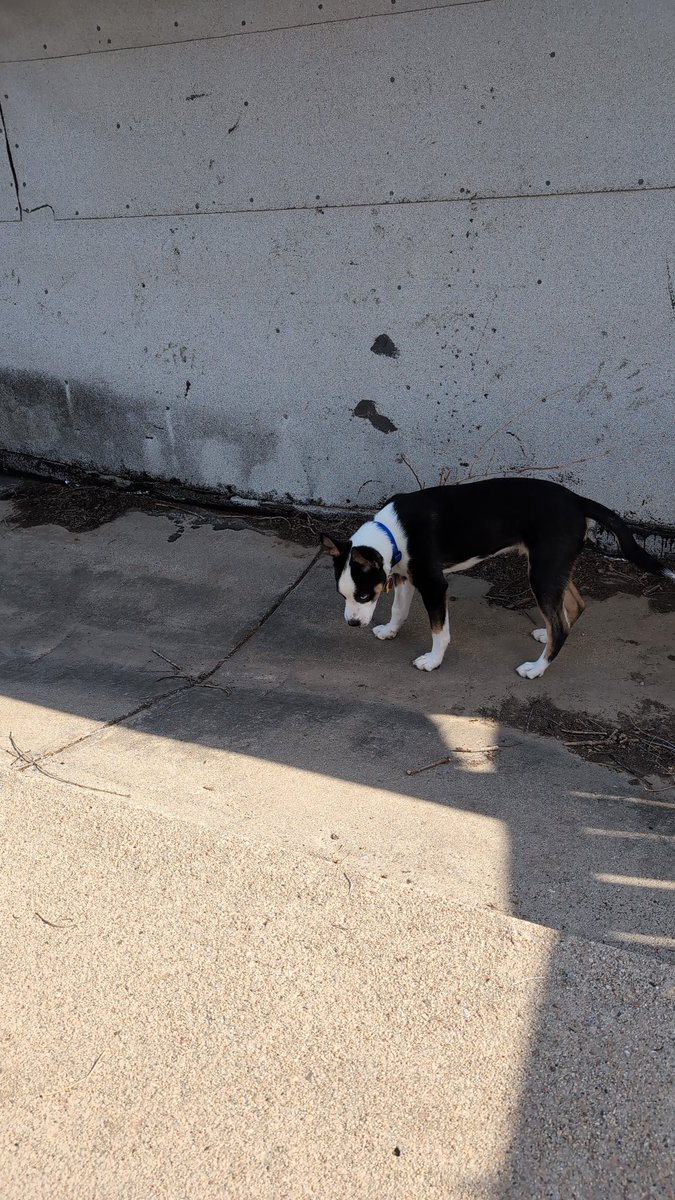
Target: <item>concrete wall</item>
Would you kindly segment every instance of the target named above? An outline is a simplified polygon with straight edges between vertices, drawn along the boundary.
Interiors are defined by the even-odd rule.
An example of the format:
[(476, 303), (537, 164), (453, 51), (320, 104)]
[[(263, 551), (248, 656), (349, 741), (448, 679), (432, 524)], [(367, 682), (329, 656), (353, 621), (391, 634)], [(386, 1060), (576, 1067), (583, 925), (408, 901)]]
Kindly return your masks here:
[[(144, 474), (239, 494), (365, 506), (415, 482), (402, 454), (425, 483), (515, 468), (541, 468), (641, 520), (672, 525), (675, 307), (675, 166), (672, 153), (674, 8), (672, 0), (480, 0), (452, 4), (423, 0), (271, 0), (132, 3), (93, 6), (82, 0), (8, 0), (0, 17), (0, 96), (8, 149), (0, 158), (0, 446), (9, 451), (119, 474)], [(385, 334), (390, 355), (371, 350)]]

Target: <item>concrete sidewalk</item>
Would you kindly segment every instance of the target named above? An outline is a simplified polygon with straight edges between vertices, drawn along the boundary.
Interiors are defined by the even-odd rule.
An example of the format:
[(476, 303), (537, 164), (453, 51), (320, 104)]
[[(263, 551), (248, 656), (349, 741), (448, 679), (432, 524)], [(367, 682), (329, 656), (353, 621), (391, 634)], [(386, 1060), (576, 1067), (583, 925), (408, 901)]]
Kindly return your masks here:
[(85, 533), (46, 523), (21, 528), (7, 500), (0, 542), (3, 567), (0, 691), (5, 870), (3, 874), (3, 1195), (9, 1197), (522, 1197), (654, 1197), (666, 1194), (673, 1169), (671, 1016), (674, 915), (671, 878), (675, 795), (664, 779), (636, 779), (583, 760), (559, 743), (507, 725), (508, 703), (547, 695), (564, 713), (638, 721), (672, 706), (674, 618), (633, 595), (592, 603), (555, 666), (542, 681), (522, 682), (512, 669), (530, 653), (527, 614), (487, 606), (484, 580), (453, 580), (453, 646), (441, 671), (421, 676), (409, 664), (428, 638), (419, 611), (399, 639), (385, 644), (343, 626), (329, 565), (308, 549), (233, 519), (133, 511)]

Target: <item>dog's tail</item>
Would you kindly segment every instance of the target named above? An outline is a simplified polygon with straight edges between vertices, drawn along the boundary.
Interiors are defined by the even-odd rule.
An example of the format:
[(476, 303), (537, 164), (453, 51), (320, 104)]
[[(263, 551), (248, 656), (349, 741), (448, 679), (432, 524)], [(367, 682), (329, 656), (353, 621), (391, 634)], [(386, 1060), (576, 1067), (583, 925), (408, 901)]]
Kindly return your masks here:
[(637, 543), (626, 523), (616, 513), (591, 499), (581, 498), (585, 515), (611, 531), (617, 539), (624, 556), (642, 570), (658, 576), (675, 580), (675, 572), (651, 555), (641, 546)]

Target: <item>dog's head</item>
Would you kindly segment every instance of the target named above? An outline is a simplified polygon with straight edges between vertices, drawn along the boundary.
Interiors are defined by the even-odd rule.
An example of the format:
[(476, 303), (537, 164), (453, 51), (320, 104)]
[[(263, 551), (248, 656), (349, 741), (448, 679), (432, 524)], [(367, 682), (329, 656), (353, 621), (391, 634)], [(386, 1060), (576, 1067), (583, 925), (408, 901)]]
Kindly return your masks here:
[(345, 601), (344, 618), (350, 626), (365, 627), (370, 623), (380, 596), (387, 582), (381, 554), (373, 548), (365, 546), (353, 547), (349, 541), (345, 542), (323, 533), (320, 540), (324, 550), (333, 560), (337, 589)]

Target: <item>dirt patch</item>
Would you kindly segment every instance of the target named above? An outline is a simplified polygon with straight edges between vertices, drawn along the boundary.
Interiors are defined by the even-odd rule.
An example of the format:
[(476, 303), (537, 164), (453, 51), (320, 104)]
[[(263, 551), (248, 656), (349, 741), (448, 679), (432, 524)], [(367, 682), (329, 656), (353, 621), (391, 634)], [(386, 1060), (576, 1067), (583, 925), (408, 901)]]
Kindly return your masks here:
[(47, 524), (58, 525), (72, 532), (84, 532), (93, 530), (133, 509), (149, 510), (153, 502), (127, 492), (99, 487), (74, 486), (70, 487), (59, 484), (26, 483), (2, 494), (2, 498), (14, 500), (13, 512), (6, 518), (9, 525), (23, 527), (29, 527)]
[[(651, 610), (659, 612), (675, 611), (675, 584), (641, 571), (626, 561), (610, 559), (597, 550), (588, 548), (582, 552), (574, 568), (573, 579), (583, 596), (597, 600), (605, 600), (617, 594), (629, 594), (648, 597)], [(490, 582), (491, 586), (486, 595), (488, 603), (509, 609), (528, 609), (536, 606), (529, 586), (526, 559), (515, 552), (486, 560), (465, 573)]]
[(289, 508), (284, 512), (251, 512), (239, 506), (225, 504), (216, 508), (170, 502), (137, 490), (82, 484), (67, 484), (22, 480), (0, 489), (0, 499), (13, 500), (13, 510), (5, 519), (8, 525), (23, 528), (52, 524), (77, 533), (91, 531), (122, 516), (129, 511), (138, 511), (167, 517), (176, 527), (169, 540), (176, 541), (188, 526), (193, 529), (208, 524), (214, 529), (253, 530), (270, 533), (302, 545), (319, 547), (319, 533), (327, 528), (338, 537), (347, 539), (363, 518), (359, 513), (337, 518), (331, 515), (313, 514)]
[(325, 515), (305, 512), (295, 512), (287, 516), (267, 517), (246, 517), (246, 519), (264, 523), (265, 527), (272, 530), (280, 536), (303, 545), (319, 547), (321, 533), (327, 532), (339, 540), (348, 540), (365, 518), (360, 515), (339, 517), (329, 514)]
[(614, 721), (607, 721), (584, 712), (567, 711), (559, 708), (545, 696), (525, 703), (509, 696), (497, 710), (482, 710), (479, 715), (492, 719), (496, 718), (505, 725), (531, 733), (553, 737), (574, 753), (589, 761), (628, 773), (633, 781), (654, 789), (649, 777), (657, 776), (675, 785), (675, 749), (673, 711), (654, 701), (645, 701), (638, 720), (621, 712)]

